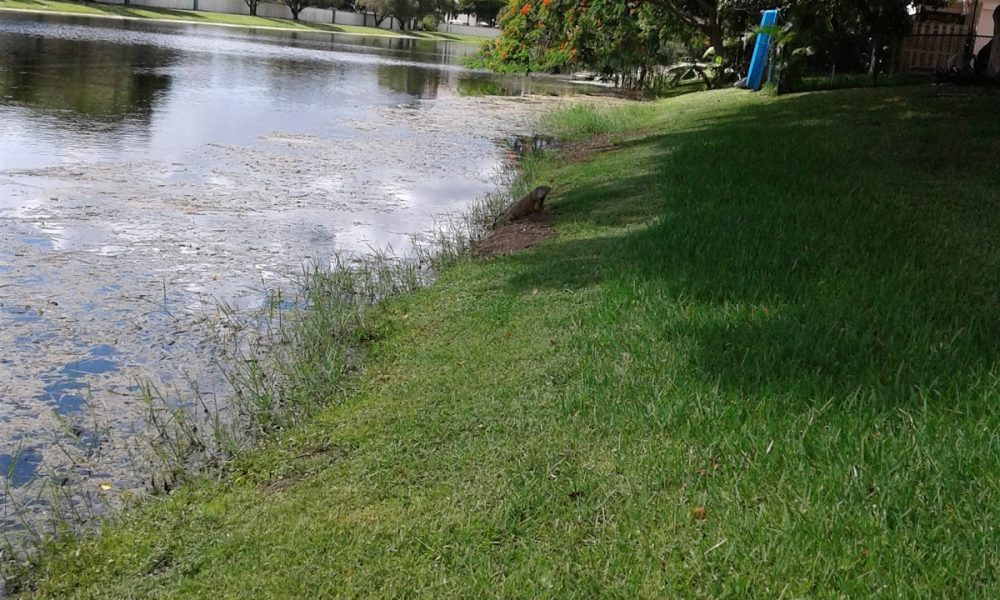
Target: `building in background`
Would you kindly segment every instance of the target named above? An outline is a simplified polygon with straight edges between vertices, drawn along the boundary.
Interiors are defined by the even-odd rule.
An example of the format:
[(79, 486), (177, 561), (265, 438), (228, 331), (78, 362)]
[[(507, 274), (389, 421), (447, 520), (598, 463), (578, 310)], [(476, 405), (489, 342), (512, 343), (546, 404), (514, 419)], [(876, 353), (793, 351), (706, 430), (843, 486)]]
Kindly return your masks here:
[[(944, 6), (916, 5), (912, 11), (914, 21), (911, 35), (903, 41), (900, 56), (900, 68), (905, 71), (943, 72), (964, 69), (973, 64), (980, 55), (990, 53), (989, 46), (994, 36), (995, 16), (1000, 9), (1000, 0), (953, 0)], [(981, 57), (980, 61), (985, 61), (987, 57)]]

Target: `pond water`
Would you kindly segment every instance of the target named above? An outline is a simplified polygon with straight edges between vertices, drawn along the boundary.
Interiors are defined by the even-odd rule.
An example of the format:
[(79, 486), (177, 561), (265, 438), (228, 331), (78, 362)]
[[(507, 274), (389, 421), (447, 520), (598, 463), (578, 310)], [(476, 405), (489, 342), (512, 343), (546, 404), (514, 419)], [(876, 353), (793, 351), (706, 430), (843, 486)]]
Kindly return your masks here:
[[(507, 140), (533, 132), (538, 115), (586, 89), (553, 79), (497, 77), (464, 69), (457, 63), (475, 47), (410, 39), (370, 38), (0, 12), (0, 480), (11, 490), (68, 467), (103, 488), (128, 489), (129, 440), (115, 438), (141, 418), (140, 380), (165, 389), (196, 390), (205, 398), (224, 397), (228, 388), (219, 374), (218, 305), (253, 310), (306, 263), (326, 261), (336, 252), (390, 247), (405, 254), (412, 235), (427, 231), (438, 214), (458, 208), (491, 189), (510, 152)], [(78, 463), (65, 448), (87, 447), (87, 464)]]

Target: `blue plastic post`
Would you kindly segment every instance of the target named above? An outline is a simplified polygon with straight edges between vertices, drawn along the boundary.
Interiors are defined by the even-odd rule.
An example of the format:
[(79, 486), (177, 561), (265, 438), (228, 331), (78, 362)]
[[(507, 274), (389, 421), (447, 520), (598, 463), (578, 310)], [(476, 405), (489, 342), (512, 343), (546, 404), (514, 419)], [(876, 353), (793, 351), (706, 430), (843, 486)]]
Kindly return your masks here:
[[(771, 36), (764, 33), (758, 33), (755, 46), (747, 79), (747, 87), (754, 91), (759, 91), (762, 87)], [(779, 10), (768, 10), (763, 13), (761, 24), (761, 28), (773, 26), (777, 21)]]

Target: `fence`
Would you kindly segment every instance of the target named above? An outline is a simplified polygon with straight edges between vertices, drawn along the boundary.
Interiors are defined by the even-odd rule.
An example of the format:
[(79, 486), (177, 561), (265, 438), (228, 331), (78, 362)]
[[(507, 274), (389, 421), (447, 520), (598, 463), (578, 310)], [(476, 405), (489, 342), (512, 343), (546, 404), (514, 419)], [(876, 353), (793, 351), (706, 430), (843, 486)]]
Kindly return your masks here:
[(940, 72), (963, 68), (971, 59), (973, 42), (975, 38), (970, 28), (962, 24), (931, 22), (918, 22), (913, 25), (913, 32), (903, 40), (900, 52), (899, 68), (905, 72)]

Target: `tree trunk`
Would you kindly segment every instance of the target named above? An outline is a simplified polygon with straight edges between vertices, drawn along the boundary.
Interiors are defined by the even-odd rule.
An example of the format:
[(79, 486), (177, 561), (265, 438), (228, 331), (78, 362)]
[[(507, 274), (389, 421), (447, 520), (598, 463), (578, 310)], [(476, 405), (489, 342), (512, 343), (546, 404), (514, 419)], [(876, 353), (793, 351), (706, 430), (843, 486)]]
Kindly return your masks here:
[(725, 57), (724, 36), (721, 27), (717, 21), (713, 21), (706, 29), (705, 32), (709, 39), (710, 43), (714, 49), (716, 56), (723, 57), (723, 63), (725, 63)]
[[(704, 25), (703, 30), (715, 52), (715, 56), (721, 59), (720, 66), (727, 66), (727, 61), (726, 50), (724, 44), (724, 34), (721, 25), (718, 20), (717, 14), (712, 14), (710, 19)], [(721, 70), (716, 69), (713, 76), (706, 86), (710, 88), (718, 87), (721, 83), (725, 79)]]
[(993, 17), (994, 23), (994, 34), (989, 62), (987, 72), (990, 77), (996, 77), (1000, 78), (1000, 7), (998, 7), (994, 13)]
[[(688, 7), (675, 0), (645, 0), (650, 3), (658, 6), (675, 15), (682, 22), (705, 35), (714, 49), (717, 56), (722, 58), (722, 63), (726, 64), (724, 41), (725, 37), (719, 18), (719, 0), (700, 0), (694, 7)], [(716, 80), (721, 80), (717, 75)]]
[(876, 68), (877, 64), (877, 41), (873, 36), (871, 44), (871, 51), (868, 70), (868, 75), (874, 78), (877, 74)]

